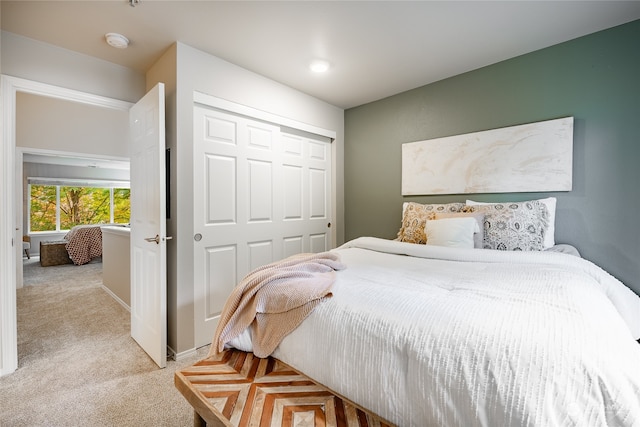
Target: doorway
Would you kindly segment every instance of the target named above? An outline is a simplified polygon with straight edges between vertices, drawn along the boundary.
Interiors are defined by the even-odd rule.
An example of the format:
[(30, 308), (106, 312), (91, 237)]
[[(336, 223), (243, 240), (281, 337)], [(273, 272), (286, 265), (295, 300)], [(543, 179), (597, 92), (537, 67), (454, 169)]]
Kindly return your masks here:
[[(115, 186), (125, 188), (129, 185), (129, 172), (130, 164), (129, 160), (91, 157), (78, 153), (69, 153), (52, 150), (43, 151), (29, 148), (17, 147), (16, 158), (16, 177), (22, 181), (17, 181), (17, 206), (21, 206), (23, 215), (17, 215), (17, 222), (22, 223), (23, 235), (28, 237), (31, 245), (30, 255), (38, 257), (40, 242), (62, 240), (68, 229), (63, 218), (60, 219), (60, 230), (56, 226), (56, 210), (51, 209), (52, 199), (42, 200), (40, 206), (47, 211), (46, 217), (34, 224), (30, 220), (31, 197), (29, 193), (30, 185), (58, 185), (88, 187), (111, 187)], [(24, 271), (21, 272), (21, 263), (17, 262), (16, 287), (22, 288)], [(79, 210), (85, 212), (84, 218), (96, 215), (96, 211), (84, 209), (79, 205)], [(60, 214), (62, 218), (64, 207), (64, 192), (60, 194)], [(110, 218), (105, 221), (106, 214), (97, 214), (101, 218), (98, 222), (113, 222)], [(103, 209), (109, 209), (111, 205), (108, 201)], [(106, 193), (101, 197), (109, 197)], [(25, 253), (22, 253), (24, 262)], [(54, 193), (49, 197), (55, 197)]]
[[(16, 137), (19, 116), (17, 100), (20, 94), (36, 95), (51, 100), (60, 100), (70, 102), (75, 106), (79, 104), (112, 112), (119, 112), (128, 118), (128, 112), (132, 104), (125, 102), (41, 83), (2, 75), (2, 87), (3, 125), (2, 130), (3, 134), (1, 152), (4, 172), (0, 178), (0, 184), (2, 188), (0, 218), (0, 370), (0, 377), (17, 370), (16, 287), (17, 276), (22, 273), (22, 266), (16, 262), (22, 259), (22, 246), (14, 243), (21, 241), (24, 233), (23, 219), (23, 204), (17, 201), (24, 199), (17, 189), (22, 179), (22, 161), (15, 162), (18, 151)], [(76, 146), (80, 149), (69, 149), (71, 141), (65, 141), (57, 148), (67, 152), (80, 153), (100, 157), (100, 149), (96, 150), (96, 145), (87, 144), (88, 140), (84, 140)], [(47, 138), (41, 138), (40, 145), (32, 148), (46, 150), (51, 140)], [(35, 126), (46, 130), (46, 125), (41, 123)], [(107, 154), (103, 157), (117, 157)], [(99, 137), (95, 135), (94, 141)]]

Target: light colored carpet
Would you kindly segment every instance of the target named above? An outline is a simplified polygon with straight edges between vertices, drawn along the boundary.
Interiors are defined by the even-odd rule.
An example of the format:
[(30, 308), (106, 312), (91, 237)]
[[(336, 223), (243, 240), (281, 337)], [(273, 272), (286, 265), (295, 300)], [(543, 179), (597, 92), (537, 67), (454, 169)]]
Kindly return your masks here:
[(83, 266), (68, 265), (40, 267), (37, 258), (25, 268), (25, 287), (17, 290), (18, 334), (19, 367), (17, 371), (0, 379), (0, 427), (25, 426), (193, 426), (193, 413), (191, 407), (173, 385), (174, 372), (206, 357), (208, 347), (201, 348), (195, 355), (176, 362), (169, 361), (166, 369), (159, 369), (131, 338), (129, 313), (101, 288), (102, 278), (102, 265), (98, 260)]

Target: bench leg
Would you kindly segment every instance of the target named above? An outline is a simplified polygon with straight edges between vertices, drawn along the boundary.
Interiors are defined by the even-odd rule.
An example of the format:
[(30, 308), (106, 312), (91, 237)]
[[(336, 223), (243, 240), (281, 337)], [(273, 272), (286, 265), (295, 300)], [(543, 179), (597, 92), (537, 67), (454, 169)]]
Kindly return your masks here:
[(206, 422), (194, 409), (194, 421), (193, 426), (196, 427), (206, 427)]

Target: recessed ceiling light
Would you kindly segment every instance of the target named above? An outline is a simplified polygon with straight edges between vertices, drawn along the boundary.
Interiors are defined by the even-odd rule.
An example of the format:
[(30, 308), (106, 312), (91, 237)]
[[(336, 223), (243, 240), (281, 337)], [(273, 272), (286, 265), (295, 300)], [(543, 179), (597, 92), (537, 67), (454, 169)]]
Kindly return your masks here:
[(329, 62), (328, 62), (324, 60), (317, 59), (312, 61), (311, 62), (309, 66), (310, 70), (316, 73), (323, 73), (329, 70), (330, 66)]
[(107, 33), (105, 36), (106, 42), (111, 46), (115, 48), (123, 49), (128, 47), (129, 41), (126, 37), (120, 34), (116, 33)]

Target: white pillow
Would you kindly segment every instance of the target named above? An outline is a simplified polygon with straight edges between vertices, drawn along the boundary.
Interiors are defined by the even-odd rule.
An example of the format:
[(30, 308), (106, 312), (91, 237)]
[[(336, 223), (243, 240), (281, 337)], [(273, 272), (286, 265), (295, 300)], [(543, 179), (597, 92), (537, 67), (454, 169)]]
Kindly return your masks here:
[(401, 226), (397, 234), (396, 240), (409, 243), (422, 244), (426, 244), (426, 237), (424, 233), (426, 220), (435, 219), (436, 213), (453, 212), (459, 212), (462, 207), (464, 207), (464, 203), (434, 204), (422, 204), (414, 202), (405, 202), (403, 205), (403, 216)]
[(484, 214), (481, 212), (461, 212), (459, 213), (436, 213), (434, 219), (436, 220), (452, 218), (457, 218), (472, 217), (477, 221), (478, 227), (474, 235), (474, 248), (483, 248), (484, 230)]
[(463, 248), (474, 248), (474, 233), (479, 232), (479, 227), (475, 218), (471, 217), (466, 217), (462, 218), (450, 218), (434, 220), (426, 220), (425, 233), (427, 239), (426, 245), (432, 245)]
[[(556, 204), (557, 200), (554, 196), (542, 199), (537, 199), (539, 202), (544, 204), (547, 209), (549, 217), (549, 221), (548, 225), (544, 239), (543, 245), (545, 249), (552, 248), (555, 244), (555, 220)], [(470, 200), (466, 200), (466, 204), (471, 206), (474, 205), (480, 205), (493, 204), (493, 202), (478, 202)], [(505, 204), (514, 203), (512, 202), (499, 202)]]

